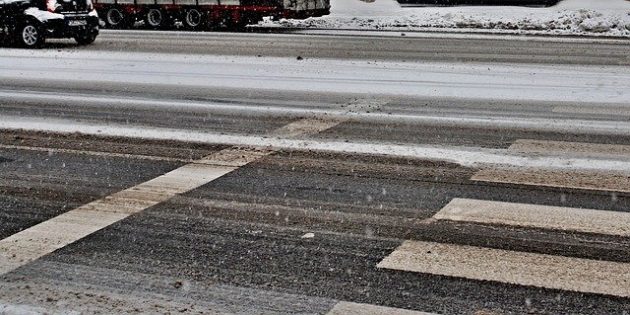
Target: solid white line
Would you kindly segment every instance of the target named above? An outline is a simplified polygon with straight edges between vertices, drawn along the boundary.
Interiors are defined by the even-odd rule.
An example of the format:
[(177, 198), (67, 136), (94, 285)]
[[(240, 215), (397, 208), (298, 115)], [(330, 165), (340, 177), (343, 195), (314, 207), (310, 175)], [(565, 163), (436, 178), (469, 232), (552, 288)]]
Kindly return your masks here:
[[(626, 171), (620, 172), (616, 172), (612, 169), (608, 170), (602, 169), (598, 171), (582, 170), (578, 168), (569, 168), (565, 170), (557, 169), (546, 169), (541, 166), (541, 168), (491, 168), (483, 169), (475, 173), (470, 180), (477, 181), (514, 184), (523, 185), (578, 189), (613, 192), (625, 192), (630, 193), (630, 174)], [(594, 164), (598, 160), (592, 160)]]
[(622, 212), (538, 205), (455, 198), (432, 217), (439, 220), (445, 220), (516, 226), (591, 233), (630, 237), (630, 212)]
[(366, 304), (350, 302), (338, 302), (333, 308), (327, 315), (432, 315), (432, 313), (423, 312), (404, 309), (380, 306), (376, 305)]
[(630, 297), (630, 264), (626, 263), (603, 261), (494, 249), (469, 246), (416, 241), (405, 241), (400, 247), (378, 264), (379, 268), (407, 271), (487, 281), (494, 281), (513, 284), (588, 293), (611, 295), (622, 297)]
[[(75, 104), (79, 106), (106, 106), (110, 108), (133, 109), (148, 109), (152, 110), (165, 109), (181, 112), (200, 111), (211, 113), (257, 117), (263, 116), (272, 117), (302, 117), (309, 116), (327, 119), (340, 119), (364, 122), (391, 123), (406, 123), (438, 126), (495, 128), (500, 129), (519, 129), (552, 132), (573, 132), (577, 129), (593, 134), (612, 135), (630, 135), (630, 122), (614, 120), (551, 119), (547, 118), (518, 118), (497, 116), (493, 117), (472, 116), (463, 114), (453, 117), (424, 114), (407, 114), (385, 113), (372, 111), (368, 113), (364, 110), (352, 111), (330, 108), (311, 108), (291, 106), (226, 104), (209, 101), (205, 102), (182, 100), (156, 100), (144, 98), (52, 93), (42, 92), (26, 92), (0, 91), (0, 101), (11, 102), (47, 102), (56, 101), (66, 105)], [(376, 103), (383, 105), (388, 101), (376, 99)]]
[(630, 108), (626, 107), (622, 107), (614, 106), (612, 107), (604, 106), (557, 106), (552, 109), (552, 112), (559, 113), (587, 114), (594, 115), (624, 116), (630, 116)]
[(323, 151), (328, 152), (390, 156), (447, 161), (473, 167), (502, 166), (559, 169), (630, 172), (630, 161), (582, 158), (558, 157), (537, 157), (508, 152), (507, 150), (458, 147), (442, 147), (426, 145), (402, 145), (375, 143), (355, 143), (340, 141), (301, 140), (282, 138), (241, 135), (230, 135), (200, 132), (200, 131), (131, 126), (127, 125), (100, 124), (77, 122), (72, 120), (27, 118), (8, 116), (4, 116), (0, 121), (0, 129), (40, 131), (62, 133), (79, 133), (91, 135), (178, 141), (200, 143), (222, 144), (240, 146), (265, 147), (281, 149)]
[(630, 145), (621, 145), (575, 142), (553, 141), (524, 139), (518, 139), (508, 149), (515, 152), (528, 153), (563, 155), (594, 157), (616, 158), (626, 160), (630, 160)]

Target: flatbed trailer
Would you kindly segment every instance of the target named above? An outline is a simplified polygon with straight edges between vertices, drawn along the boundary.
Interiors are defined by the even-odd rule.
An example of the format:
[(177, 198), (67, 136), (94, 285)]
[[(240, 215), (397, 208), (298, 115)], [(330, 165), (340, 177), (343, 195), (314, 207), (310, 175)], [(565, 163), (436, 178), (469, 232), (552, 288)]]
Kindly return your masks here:
[(137, 21), (143, 21), (146, 27), (154, 29), (170, 28), (179, 20), (185, 29), (198, 30), (221, 26), (234, 27), (238, 28), (261, 21), (265, 17), (271, 17), (275, 19), (286, 18), (303, 18), (323, 16), (330, 13), (330, 0), (93, 0), (94, 6), (107, 27), (119, 29), (132, 27)]

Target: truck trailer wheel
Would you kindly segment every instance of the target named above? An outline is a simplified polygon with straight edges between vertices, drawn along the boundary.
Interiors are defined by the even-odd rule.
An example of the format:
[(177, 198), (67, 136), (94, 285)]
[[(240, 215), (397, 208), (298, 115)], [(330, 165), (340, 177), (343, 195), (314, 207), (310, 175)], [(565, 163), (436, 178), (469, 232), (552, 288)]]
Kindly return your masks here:
[(45, 40), (44, 34), (42, 32), (39, 24), (33, 21), (27, 21), (19, 26), (16, 30), (15, 39), (18, 44), (22, 47), (29, 48), (39, 48), (44, 44)]
[(129, 18), (118, 8), (113, 7), (108, 9), (105, 14), (105, 23), (108, 28), (117, 29), (125, 28), (129, 26)]
[(147, 27), (153, 29), (162, 29), (167, 28), (172, 25), (171, 20), (166, 14), (165, 12), (159, 9), (155, 8), (150, 8), (146, 13), (144, 21)]
[(185, 11), (182, 21), (185, 28), (192, 30), (197, 30), (205, 28), (207, 22), (205, 14), (194, 8), (190, 8)]

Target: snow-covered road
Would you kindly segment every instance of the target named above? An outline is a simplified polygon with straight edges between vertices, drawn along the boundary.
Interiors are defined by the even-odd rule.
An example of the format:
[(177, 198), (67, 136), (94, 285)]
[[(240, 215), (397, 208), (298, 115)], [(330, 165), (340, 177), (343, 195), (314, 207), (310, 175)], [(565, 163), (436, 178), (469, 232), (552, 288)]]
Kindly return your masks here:
[(0, 79), (8, 80), (66, 81), (104, 83), (153, 84), (167, 87), (231, 88), (277, 90), (289, 91), (370, 94), (477, 99), (581, 102), (600, 102), (626, 105), (630, 103), (630, 74), (626, 67), (610, 66), (597, 66), (510, 64), (419, 62), (380, 62), (356, 60), (305, 59), (270, 57), (251, 57), (105, 52), (76, 51), (72, 52), (7, 50), (0, 57)]

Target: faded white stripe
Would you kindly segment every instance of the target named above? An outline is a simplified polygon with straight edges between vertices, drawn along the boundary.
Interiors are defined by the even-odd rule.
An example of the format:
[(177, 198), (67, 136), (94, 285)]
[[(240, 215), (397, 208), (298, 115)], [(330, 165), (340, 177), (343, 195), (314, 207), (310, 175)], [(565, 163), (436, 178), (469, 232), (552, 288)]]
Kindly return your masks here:
[(325, 141), (306, 139), (301, 140), (282, 138), (245, 135), (228, 135), (187, 130), (128, 126), (121, 125), (89, 124), (66, 120), (24, 118), (11, 116), (4, 116), (0, 122), (0, 129), (23, 130), (32, 130), (63, 133), (74, 133), (131, 138), (136, 138), (219, 144), (241, 146), (268, 147), (278, 149), (308, 150), (356, 154), (367, 154), (447, 161), (467, 166), (480, 167), (491, 165), (497, 165), (521, 167), (584, 170), (600, 170), (630, 172), (630, 161), (561, 157), (539, 157), (516, 154), (507, 150), (470, 148), (464, 147), (440, 147), (428, 145), (403, 145), (376, 143), (356, 143), (341, 141)]
[(629, 237), (630, 233), (630, 213), (611, 211), (537, 205), (456, 198), (439, 211), (433, 218), (441, 220), (446, 220), (493, 224), (572, 231)]
[(404, 309), (380, 306), (376, 305), (348, 302), (338, 302), (333, 308), (327, 315), (431, 315), (432, 313), (423, 312)]
[(518, 139), (509, 148), (510, 151), (525, 153), (548, 154), (552, 154), (556, 155), (561, 154), (575, 156), (594, 157), (613, 158), (625, 160), (630, 160), (630, 145), (601, 144), (597, 143), (572, 142), (556, 141), (522, 139)]
[(630, 264), (531, 253), (458, 245), (416, 241), (405, 241), (400, 247), (378, 264), (379, 268), (391, 269), (471, 279), (506, 283), (588, 293), (604, 294), (630, 298)]
[[(540, 168), (498, 168), (494, 169), (483, 169), (474, 174), (471, 179), (475, 181), (515, 184), (523, 185), (552, 187), (617, 192), (630, 192), (630, 173), (624, 172), (597, 171), (567, 170), (556, 170)], [(596, 165), (596, 159), (591, 162)]]
[(6, 145), (0, 144), (0, 149), (12, 149), (21, 150), (42, 152), (53, 153), (63, 153), (81, 155), (87, 155), (108, 157), (112, 157), (132, 159), (136, 159), (156, 161), (177, 162), (187, 162), (189, 163), (194, 161), (187, 159), (182, 159), (165, 157), (157, 156), (152, 156), (137, 154), (130, 154), (94, 151), (85, 150), (65, 149), (56, 148), (36, 147), (26, 146)]
[(557, 106), (552, 109), (552, 112), (559, 113), (587, 114), (594, 115), (624, 116), (630, 116), (630, 108), (626, 107), (592, 106)]

